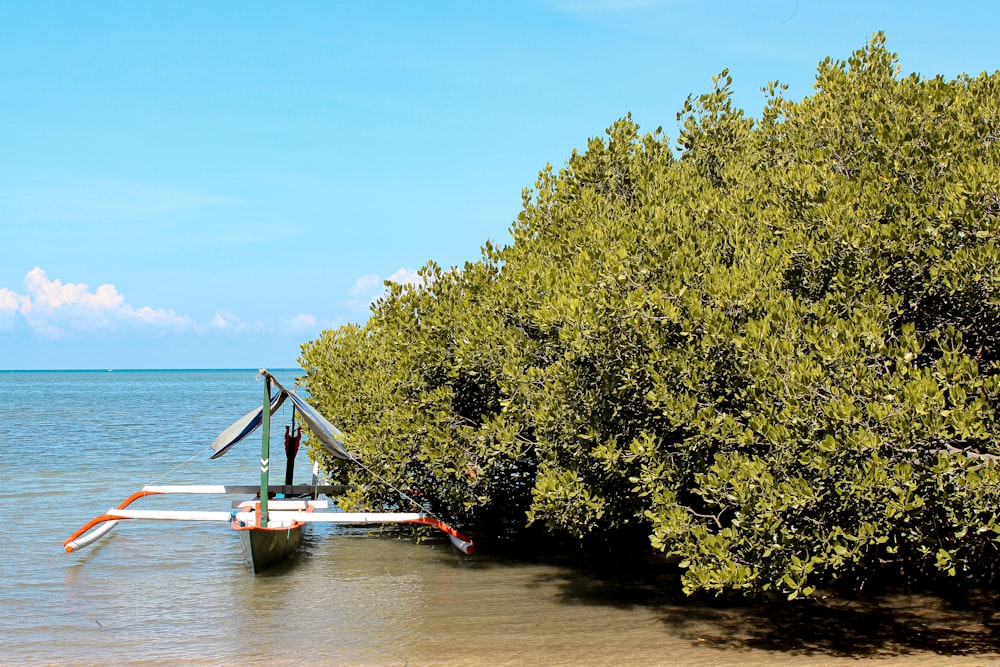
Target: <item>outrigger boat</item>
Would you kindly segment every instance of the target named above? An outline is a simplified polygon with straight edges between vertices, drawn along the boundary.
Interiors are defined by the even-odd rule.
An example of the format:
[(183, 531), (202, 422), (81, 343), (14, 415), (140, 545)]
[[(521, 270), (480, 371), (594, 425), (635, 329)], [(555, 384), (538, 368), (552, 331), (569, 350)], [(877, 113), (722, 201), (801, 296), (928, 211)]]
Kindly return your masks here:
[[(342, 485), (318, 485), (314, 466), (314, 485), (298, 485), (291, 483), (300, 430), (296, 433), (294, 421), (296, 412), (329, 454), (340, 460), (357, 461), (344, 447), (343, 434), (293, 390), (286, 389), (264, 368), (258, 372), (263, 379), (264, 396), (262, 405), (246, 414), (221, 433), (211, 445), (214, 460), (261, 427), (261, 485), (205, 485), (145, 486), (117, 506), (91, 520), (62, 543), (69, 553), (93, 543), (108, 533), (122, 520), (225, 521), (239, 535), (246, 562), (255, 574), (294, 554), (301, 541), (301, 531), (304, 524), (316, 522), (353, 525), (398, 523), (429, 525), (445, 533), (456, 548), (469, 555), (473, 550), (472, 540), (427, 512), (348, 513), (336, 511), (316, 512), (329, 507), (328, 501), (318, 499), (320, 495), (332, 495), (345, 491)], [(130, 505), (141, 498), (163, 494), (241, 494), (256, 493), (256, 499), (233, 503), (231, 511), (170, 511), (130, 509)], [(292, 427), (286, 427), (286, 472), (284, 485), (269, 484), (270, 452), (270, 416), (289, 398), (294, 405)], [(272, 397), (272, 386), (278, 390)]]

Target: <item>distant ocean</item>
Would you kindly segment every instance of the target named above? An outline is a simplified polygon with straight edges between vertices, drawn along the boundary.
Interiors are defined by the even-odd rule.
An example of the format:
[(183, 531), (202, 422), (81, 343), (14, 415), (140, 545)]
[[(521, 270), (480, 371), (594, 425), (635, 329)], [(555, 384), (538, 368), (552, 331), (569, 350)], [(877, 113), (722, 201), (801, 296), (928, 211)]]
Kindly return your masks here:
[[(260, 403), (262, 390), (254, 370), (0, 372), (0, 446), (4, 453), (0, 489), (0, 665), (234, 665), (239, 667), (293, 665), (676, 665), (859, 664), (851, 657), (768, 651), (734, 640), (734, 632), (751, 634), (767, 626), (767, 619), (744, 612), (722, 614), (650, 597), (648, 590), (617, 586), (560, 566), (503, 560), (484, 553), (465, 557), (442, 539), (421, 543), (375, 530), (312, 526), (298, 558), (255, 577), (243, 563), (238, 540), (224, 523), (124, 522), (102, 541), (75, 553), (65, 554), (61, 543), (76, 529), (146, 484), (259, 483), (259, 446), (248, 440), (217, 461), (208, 460), (208, 445), (221, 430)], [(229, 509), (231, 497), (168, 497), (142, 499), (134, 508)], [(982, 660), (915, 653), (884, 657), (877, 664), (983, 664)], [(293, 383), (297, 370), (273, 372), (286, 387)], [(276, 437), (290, 417), (285, 407), (273, 424)], [(298, 481), (308, 480), (308, 463), (300, 452)]]

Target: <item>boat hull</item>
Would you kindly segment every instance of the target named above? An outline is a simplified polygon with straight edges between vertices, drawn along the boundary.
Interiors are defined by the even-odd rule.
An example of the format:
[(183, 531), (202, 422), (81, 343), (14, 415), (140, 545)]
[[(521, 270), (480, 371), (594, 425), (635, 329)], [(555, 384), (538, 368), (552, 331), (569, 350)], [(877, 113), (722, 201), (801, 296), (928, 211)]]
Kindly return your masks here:
[(245, 560), (252, 572), (259, 573), (290, 557), (300, 547), (302, 536), (302, 523), (296, 523), (292, 526), (278, 527), (266, 527), (252, 526), (240, 527), (235, 529), (239, 536)]

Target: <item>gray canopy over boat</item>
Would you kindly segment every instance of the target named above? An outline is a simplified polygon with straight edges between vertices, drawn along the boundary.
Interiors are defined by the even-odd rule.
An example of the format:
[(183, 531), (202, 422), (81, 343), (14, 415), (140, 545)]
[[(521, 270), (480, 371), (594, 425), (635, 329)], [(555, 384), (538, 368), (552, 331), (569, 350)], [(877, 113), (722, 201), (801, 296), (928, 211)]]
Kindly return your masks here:
[[(290, 399), (298, 410), (299, 417), (305, 422), (312, 434), (324, 447), (330, 455), (342, 460), (349, 460), (353, 458), (344, 446), (344, 434), (293, 390), (287, 390), (271, 376), (271, 383), (279, 390), (270, 399), (269, 414), (273, 415), (286, 399)], [(214, 452), (212, 459), (222, 456), (234, 446), (257, 430), (263, 422), (263, 405), (249, 412), (224, 430), (213, 442), (211, 447)]]

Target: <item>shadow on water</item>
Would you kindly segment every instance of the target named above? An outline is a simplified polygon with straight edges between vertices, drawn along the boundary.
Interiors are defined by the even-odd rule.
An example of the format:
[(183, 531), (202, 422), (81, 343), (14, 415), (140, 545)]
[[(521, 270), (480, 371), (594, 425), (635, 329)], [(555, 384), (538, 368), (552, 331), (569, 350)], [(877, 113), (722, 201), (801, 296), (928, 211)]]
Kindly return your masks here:
[(926, 652), (952, 656), (968, 656), (995, 653), (1000, 647), (999, 627), (995, 610), (996, 596), (988, 603), (984, 598), (981, 609), (956, 609), (937, 596), (911, 595), (886, 596), (869, 601), (803, 602), (796, 604), (781, 604), (730, 609), (701, 606), (659, 610), (663, 621), (691, 640), (699, 638), (717, 645), (735, 648), (753, 648), (802, 655), (821, 655), (849, 657), (900, 656), (915, 652)]
[(644, 608), (654, 614), (673, 635), (695, 644), (736, 651), (754, 649), (794, 656), (824, 656), (832, 658), (873, 658), (900, 657), (919, 652), (953, 657), (994, 655), (1000, 651), (1000, 591), (983, 590), (958, 598), (937, 594), (890, 593), (858, 599), (829, 596), (788, 602), (783, 599), (769, 604), (708, 598), (687, 598), (681, 591), (679, 571), (669, 566), (647, 562), (639, 567), (588, 561), (561, 564), (560, 568), (539, 578), (539, 582), (557, 586), (559, 603), (607, 606), (623, 609)]

